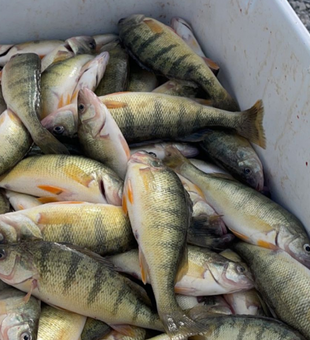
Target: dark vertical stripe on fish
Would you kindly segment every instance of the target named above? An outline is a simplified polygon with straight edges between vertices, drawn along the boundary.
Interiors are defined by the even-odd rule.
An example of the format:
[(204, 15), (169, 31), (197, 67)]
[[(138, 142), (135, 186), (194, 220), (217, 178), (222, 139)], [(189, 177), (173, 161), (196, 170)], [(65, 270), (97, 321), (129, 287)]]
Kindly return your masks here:
[(236, 340), (244, 340), (244, 335), (246, 332), (248, 327), (246, 321), (243, 321), (242, 326), (241, 326), (237, 337)]
[(78, 271), (79, 263), (81, 262), (82, 258), (82, 256), (73, 251), (72, 253), (71, 251), (70, 264), (70, 265), (67, 272), (66, 277), (63, 284), (63, 293), (66, 293), (70, 288), (72, 284), (75, 280), (76, 274), (77, 269)]
[(163, 56), (162, 55), (167, 53), (171, 51), (174, 48), (178, 46), (175, 44), (170, 44), (170, 45), (166, 47), (161, 49), (155, 54), (152, 57), (148, 58), (147, 58), (146, 62), (149, 63), (149, 62), (153, 63), (157, 62), (159, 57)]
[[(180, 57), (172, 63), (171, 67), (170, 68), (167, 72), (167, 75), (172, 75), (178, 72), (178, 68), (180, 67), (180, 63), (188, 57), (192, 55), (189, 54), (186, 54)], [(184, 79), (188, 79), (186, 78), (184, 77)]]
[(135, 51), (135, 55), (139, 56), (139, 55), (143, 54), (144, 50), (151, 44), (155, 42), (162, 34), (163, 33), (156, 33), (153, 35), (141, 44), (139, 48)]
[(38, 248), (40, 249), (40, 253), (41, 255), (39, 261), (39, 266), (41, 270), (41, 273), (48, 273), (49, 271), (49, 260), (50, 262), (49, 256), (53, 248), (53, 244), (51, 243), (47, 243), (43, 246), (45, 247)]
[(87, 300), (87, 304), (90, 305), (95, 302), (96, 297), (100, 292), (104, 282), (104, 274), (100, 264), (98, 262), (98, 266), (94, 277), (94, 282), (89, 293)]

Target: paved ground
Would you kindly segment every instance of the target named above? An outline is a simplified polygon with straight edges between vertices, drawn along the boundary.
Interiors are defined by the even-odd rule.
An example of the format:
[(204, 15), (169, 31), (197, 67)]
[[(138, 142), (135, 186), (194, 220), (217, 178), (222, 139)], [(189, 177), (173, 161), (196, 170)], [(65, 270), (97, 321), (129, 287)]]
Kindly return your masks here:
[(310, 0), (302, 0), (298, 1), (288, 0), (288, 1), (308, 30), (309, 32), (310, 30)]

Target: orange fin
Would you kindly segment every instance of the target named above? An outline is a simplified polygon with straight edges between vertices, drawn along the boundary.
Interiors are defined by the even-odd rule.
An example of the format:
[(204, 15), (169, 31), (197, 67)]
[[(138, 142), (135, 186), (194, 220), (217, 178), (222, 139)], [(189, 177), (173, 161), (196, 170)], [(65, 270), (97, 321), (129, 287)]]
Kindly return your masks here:
[(128, 105), (127, 103), (118, 101), (108, 100), (104, 100), (102, 101), (105, 106), (109, 109), (114, 109), (127, 107)]
[(140, 248), (139, 249), (139, 263), (141, 271), (141, 279), (144, 284), (147, 284), (145, 283), (150, 282), (149, 279), (149, 272), (148, 265), (147, 263), (144, 255)]
[(248, 242), (250, 238), (249, 237), (245, 235), (235, 231), (231, 229), (230, 229), (233, 233), (233, 234), (242, 240), (246, 242)]
[(127, 182), (127, 196), (130, 203), (132, 204), (134, 203), (133, 192), (132, 185), (130, 179)]
[(258, 246), (265, 248), (275, 250), (279, 248), (275, 245), (267, 241), (263, 240), (258, 240), (257, 243)]
[(40, 189), (56, 195), (59, 195), (64, 192), (64, 189), (60, 188), (60, 187), (45, 185), (38, 185), (37, 187)]
[(56, 108), (60, 108), (64, 106), (64, 99), (62, 94), (58, 103), (58, 107)]
[(69, 177), (78, 183), (79, 183), (84, 186), (87, 187), (89, 186), (90, 182), (94, 180), (94, 178), (93, 176), (88, 174), (83, 170), (81, 168), (74, 164), (69, 164), (64, 167), (63, 170), (66, 174)]
[(133, 327), (129, 325), (110, 325), (112, 324), (108, 325), (115, 330), (117, 332), (122, 334), (126, 336), (132, 337), (132, 338), (136, 335)]
[(77, 96), (79, 91), (77, 90), (75, 90), (71, 98), (71, 103), (75, 101), (73, 100), (75, 100)]
[(58, 202), (58, 199), (55, 197), (40, 197), (36, 199), (38, 200), (38, 201), (43, 204), (48, 203), (54, 202)]
[(184, 275), (188, 272), (188, 255), (187, 244), (185, 243), (181, 252), (183, 255), (179, 263), (178, 270), (178, 271), (175, 278), (175, 283), (181, 280)]
[(191, 99), (200, 104), (206, 106), (213, 106), (213, 101), (210, 99), (195, 98), (191, 98)]
[(158, 23), (152, 19), (146, 19), (142, 21), (150, 28), (153, 33), (161, 33), (163, 32), (163, 28)]
[(185, 287), (181, 287), (175, 286), (174, 289), (175, 293), (183, 295), (191, 295), (195, 290), (193, 288)]
[(206, 57), (202, 57), (202, 58), (207, 66), (215, 73), (213, 74), (217, 74), (218, 73), (220, 68), (218, 64), (212, 60)]
[(131, 158), (130, 157), (130, 150), (128, 145), (124, 137), (122, 137), (124, 136), (120, 134), (119, 136), (120, 142), (125, 152), (127, 159)]
[(23, 300), (26, 304), (29, 300), (31, 296), (34, 289), (38, 287), (37, 282), (36, 278), (35, 280), (34, 278), (31, 283), (30, 291), (27, 294), (23, 299)]

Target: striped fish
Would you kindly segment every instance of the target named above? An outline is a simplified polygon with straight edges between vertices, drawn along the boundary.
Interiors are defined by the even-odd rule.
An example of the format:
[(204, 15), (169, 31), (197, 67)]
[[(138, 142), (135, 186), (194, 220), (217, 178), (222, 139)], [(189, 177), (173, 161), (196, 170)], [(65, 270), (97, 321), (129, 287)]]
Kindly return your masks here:
[(0, 233), (2, 237), (1, 243), (12, 243), (24, 240), (42, 239), (46, 241), (59, 242), (72, 244), (89, 249), (101, 255), (116, 254), (130, 249), (136, 246), (136, 242), (132, 233), (130, 223), (128, 217), (124, 216), (121, 207), (105, 204), (98, 204), (79, 202), (61, 202), (57, 203), (44, 204), (36, 207), (6, 214), (0, 215)]
[(263, 108), (262, 101), (258, 101), (248, 110), (234, 113), (202, 105), (190, 99), (158, 93), (140, 92), (125, 92), (100, 97), (101, 101), (106, 105), (122, 132), (128, 143), (148, 140), (169, 139), (174, 139), (184, 137), (200, 131), (204, 128), (213, 126), (231, 128), (252, 142), (264, 147), (265, 143), (264, 131), (262, 126), (263, 112)]
[(2, 73), (2, 86), (3, 96), (9, 109), (13, 111), (19, 118), (28, 130), (33, 140), (41, 149), (45, 153), (67, 154), (69, 153), (65, 146), (58, 141), (51, 133), (42, 126), (39, 119), (41, 112), (41, 94), (40, 96), (41, 64), (40, 59), (38, 55), (33, 53), (26, 53), (24, 54), (16, 55), (4, 66)]
[(223, 109), (231, 111), (238, 111), (239, 107), (237, 103), (222, 86), (210, 69), (206, 64), (201, 57), (196, 54), (174, 31), (162, 23), (154, 19), (138, 14), (120, 20), (118, 25), (120, 37), (124, 44), (139, 61), (154, 71), (159, 72), (169, 78), (194, 81), (200, 85), (210, 96), (214, 102), (214, 106)]
[(131, 328), (124, 325), (131, 325), (158, 330), (163, 330), (162, 324), (157, 314), (146, 304), (143, 295), (145, 291), (139, 286), (115, 271), (111, 263), (96, 254), (83, 251), (83, 253), (67, 246), (56, 243), (40, 241), (26, 242), (0, 246), (0, 258), (1, 262), (0, 277), (3, 281), (38, 298), (44, 302), (70, 311), (103, 321), (126, 336), (132, 334)]

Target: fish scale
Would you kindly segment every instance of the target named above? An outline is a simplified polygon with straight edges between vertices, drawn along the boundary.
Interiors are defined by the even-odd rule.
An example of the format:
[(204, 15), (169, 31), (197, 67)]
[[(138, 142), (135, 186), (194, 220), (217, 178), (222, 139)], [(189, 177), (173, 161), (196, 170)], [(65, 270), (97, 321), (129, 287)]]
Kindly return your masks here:
[(125, 19), (120, 20), (118, 25), (120, 37), (124, 44), (139, 61), (147, 67), (164, 75), (169, 78), (173, 78), (185, 80), (193, 80), (202, 86), (210, 95), (214, 102), (215, 106), (221, 108), (233, 111), (240, 110), (236, 102), (222, 86), (209, 68), (205, 63), (200, 56), (196, 55), (186, 43), (174, 32), (165, 25), (155, 19), (147, 18), (143, 15), (133, 15)]
[[(136, 287), (135, 283), (128, 284), (128, 280), (116, 272), (110, 263), (96, 255), (92, 258), (81, 252), (60, 244), (41, 241), (27, 242), (11, 245), (2, 245), (0, 252), (5, 252), (7, 257), (1, 259), (0, 277), (6, 282), (25, 292), (32, 291), (32, 295), (49, 304), (80, 314), (98, 319), (112, 326), (128, 324), (159, 330), (164, 329), (156, 313), (143, 303), (141, 298), (132, 287)], [(3, 273), (9, 271), (14, 274), (9, 277), (4, 278)], [(10, 264), (14, 264), (14, 268), (9, 268)]]

